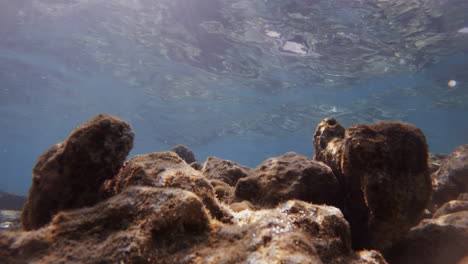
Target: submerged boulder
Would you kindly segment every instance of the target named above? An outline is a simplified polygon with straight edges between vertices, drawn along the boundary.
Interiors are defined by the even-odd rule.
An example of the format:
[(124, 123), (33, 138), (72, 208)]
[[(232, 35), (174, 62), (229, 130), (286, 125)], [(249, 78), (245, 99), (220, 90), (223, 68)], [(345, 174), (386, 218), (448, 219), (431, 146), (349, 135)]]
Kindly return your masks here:
[(177, 188), (193, 192), (201, 199), (213, 217), (225, 222), (229, 222), (232, 217), (226, 209), (221, 206), (216, 198), (213, 187), (200, 171), (194, 169), (175, 153), (170, 150), (165, 152), (156, 152), (148, 154), (135, 156), (126, 162), (118, 174), (111, 180), (106, 185), (107, 190), (113, 195), (120, 193), (129, 186), (147, 186), (169, 188)]
[(220, 180), (214, 179), (210, 180), (209, 181), (212, 186), (213, 186), (215, 194), (219, 201), (220, 201), (226, 204), (230, 204), (234, 201), (235, 197), (234, 192), (234, 187), (231, 186), (225, 182)]
[(415, 263), (434, 264), (464, 264), (461, 259), (468, 256), (468, 211), (464, 210), (439, 216), (435, 218), (422, 220), (417, 226), (412, 228), (404, 238), (385, 252), (385, 256), (390, 263), (405, 264)]
[(173, 146), (172, 151), (178, 154), (183, 160), (189, 164), (196, 162), (195, 156), (192, 151), (185, 146), (183, 145), (178, 145), (174, 147)]
[(249, 176), (239, 180), (236, 186), (235, 193), (237, 200), (247, 200), (259, 207), (271, 208), (276, 206), (282, 202), (293, 199), (297, 199), (317, 204), (321, 204), (336, 205), (339, 188), (338, 181), (330, 168), (323, 163), (311, 160), (306, 157), (293, 152), (289, 152), (279, 157), (268, 159), (251, 172)]
[(50, 225), (33, 232), (0, 232), (0, 258), (7, 263), (19, 264), (34, 263), (122, 263), (131, 264), (170, 263), (273, 263), (318, 264), (322, 263), (343, 264), (373, 263), (378, 264), (387, 264), (379, 252), (371, 251), (355, 252), (351, 250), (349, 228), (339, 209), (329, 206), (315, 205), (300, 201), (289, 201), (280, 205), (276, 208), (257, 211), (245, 210), (235, 215), (234, 224), (226, 224), (212, 220), (200, 198), (194, 193), (177, 188), (164, 188), (132, 185), (113, 197), (91, 207), (61, 212), (55, 216)]
[(104, 198), (100, 190), (103, 182), (116, 174), (133, 146), (134, 135), (129, 125), (119, 118), (104, 114), (100, 114), (74, 130), (65, 141), (57, 144), (40, 156), (33, 170), (33, 180), (21, 218), (22, 227), (26, 230), (38, 229), (48, 223), (56, 213), (61, 210), (78, 208), (93, 205)]
[(343, 134), (343, 127), (334, 118), (326, 118), (319, 124), (313, 138), (316, 150), (314, 158), (325, 163), (330, 166), (341, 184), (341, 190), (344, 200), (341, 206), (345, 215), (350, 222), (353, 239), (353, 245), (357, 248), (369, 248), (382, 249), (387, 247), (406, 233), (418, 220), (426, 207), (431, 195), (431, 185), (427, 162), (428, 158), (427, 144), (424, 135), (421, 130), (409, 124), (398, 122), (380, 122), (369, 125), (358, 124), (348, 128)]
[(201, 170), (204, 175), (209, 179), (215, 179), (220, 180), (234, 187), (239, 179), (247, 177), (251, 169), (247, 167), (241, 165), (233, 161), (225, 160), (215, 157), (208, 157), (203, 166)]
[(439, 169), (432, 174), (433, 191), (432, 204), (432, 208), (437, 208), (447, 202), (456, 199), (459, 194), (468, 192), (468, 144), (457, 147), (447, 158), (445, 158), (442, 162)]
[(129, 188), (115, 196), (94, 206), (60, 213), (55, 216), (50, 225), (35, 232), (13, 233), (0, 233), (0, 256), (5, 263), (153, 263), (165, 263), (158, 261), (179, 251), (184, 251), (188, 245), (194, 246), (199, 241), (206, 238), (209, 231), (209, 217), (200, 199), (191, 192), (178, 189), (167, 189), (137, 186)]

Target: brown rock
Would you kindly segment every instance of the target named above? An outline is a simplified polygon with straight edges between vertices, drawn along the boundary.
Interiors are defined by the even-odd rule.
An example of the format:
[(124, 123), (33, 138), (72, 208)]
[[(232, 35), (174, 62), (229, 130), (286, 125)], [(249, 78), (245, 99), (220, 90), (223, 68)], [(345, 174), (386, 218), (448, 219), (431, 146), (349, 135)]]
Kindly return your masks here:
[(351, 259), (349, 263), (352, 264), (382, 264), (387, 263), (383, 256), (377, 251), (373, 250), (362, 250), (364, 251), (359, 251), (355, 253), (355, 257)]
[(252, 211), (257, 209), (249, 202), (250, 201), (245, 200), (244, 201), (238, 202), (233, 203), (229, 205), (231, 209), (235, 212), (240, 212), (244, 210), (250, 210)]
[(189, 164), (191, 165), (190, 166), (195, 169), (200, 171), (203, 167), (203, 164), (202, 164), (198, 162), (193, 162)]
[(446, 203), (442, 206), (434, 213), (433, 218), (437, 218), (441, 216), (457, 212), (466, 211), (468, 211), (468, 201), (458, 200), (453, 200), (451, 201)]
[(225, 222), (230, 221), (231, 217), (229, 213), (223, 208), (222, 208), (217, 200), (212, 186), (206, 178), (198, 171), (194, 169), (175, 153), (171, 151), (165, 152), (156, 152), (148, 154), (136, 156), (127, 161), (118, 174), (108, 185), (108, 188), (112, 194), (117, 194), (129, 186), (148, 186), (170, 188), (178, 188), (193, 192), (201, 199), (213, 217)]
[(401, 264), (412, 263), (437, 264), (455, 264), (468, 254), (468, 211), (464, 211), (441, 216), (433, 219), (426, 219), (421, 221), (419, 225), (411, 229), (407, 235), (399, 242), (386, 252), (385, 256), (389, 263)]
[(224, 160), (214, 157), (208, 157), (204, 164), (204, 165), (201, 171), (208, 179), (217, 179), (223, 181), (232, 186), (235, 186), (238, 180), (241, 178), (247, 177), (251, 169), (234, 162), (228, 160)]
[(249, 176), (238, 181), (235, 191), (236, 199), (241, 200), (248, 200), (256, 206), (269, 208), (274, 207), (282, 202), (293, 199), (297, 199), (318, 204), (336, 204), (339, 184), (330, 168), (321, 162), (311, 160), (306, 157), (293, 152), (289, 152), (279, 157), (268, 159), (251, 172)]
[(173, 146), (172, 151), (178, 154), (186, 163), (190, 164), (197, 161), (196, 160), (195, 157), (192, 151), (185, 146), (183, 145), (178, 145), (174, 147)]
[(343, 138), (342, 127), (334, 118), (326, 118), (319, 124), (314, 135), (314, 145), (316, 149), (314, 158), (325, 163), (330, 166), (341, 184), (341, 192), (345, 199), (341, 207), (345, 215), (350, 222), (353, 238), (353, 247), (358, 248), (369, 248), (383, 249), (402, 236), (417, 222), (425, 209), (431, 193), (431, 186), (427, 162), (428, 156), (425, 138), (421, 130), (409, 124), (398, 122), (380, 122), (370, 125), (359, 124), (348, 128)]
[[(187, 244), (194, 244), (198, 240), (203, 239), (209, 231), (209, 217), (205, 210), (202, 202), (193, 193), (179, 189), (166, 189), (147, 187), (133, 187), (125, 189), (122, 193), (92, 207), (74, 210), (57, 214), (50, 225), (35, 232), (13, 233), (0, 233), (0, 256), (5, 263), (154, 263), (175, 251), (183, 251)], [(9, 250), (4, 249), (9, 245)]]
[(468, 193), (461, 193), (460, 195), (459, 193), (457, 200), (459, 200), (468, 201)]
[(432, 203), (432, 207), (436, 208), (451, 200), (455, 200), (460, 193), (468, 192), (468, 144), (457, 147), (444, 161), (443, 161), (439, 168), (432, 176), (433, 192)]
[(28, 230), (37, 229), (47, 224), (56, 213), (61, 210), (78, 208), (92, 205), (103, 199), (103, 195), (100, 191), (101, 186), (104, 181), (114, 176), (118, 171), (132, 147), (134, 135), (129, 125), (122, 120), (106, 114), (100, 114), (74, 130), (64, 142), (56, 144), (40, 156), (33, 170), (33, 179), (27, 201), (24, 207), (21, 219), (23, 229)]
[(448, 156), (449, 155), (434, 153), (429, 153), (429, 171), (430, 175), (431, 175), (439, 169), (442, 163)]
[(225, 182), (220, 180), (214, 179), (210, 180), (209, 181), (212, 186), (213, 186), (216, 196), (219, 201), (227, 204), (231, 204), (234, 200), (235, 198), (234, 191), (234, 187), (231, 186)]
[(34, 232), (0, 232), (0, 259), (6, 263), (18, 264), (35, 263), (90, 263), (94, 264), (121, 263), (131, 264), (168, 263), (281, 263), (313, 264), (328, 263), (334, 264), (365, 263), (386, 264), (378, 252), (370, 251), (352, 252), (350, 245), (349, 226), (338, 209), (330, 206), (315, 205), (300, 201), (288, 201), (273, 209), (254, 211), (246, 210), (236, 214), (235, 224), (224, 224), (218, 221), (212, 221), (201, 200), (194, 193), (174, 188), (162, 188), (136, 186), (127, 188), (120, 193), (94, 206), (61, 213), (55, 216), (51, 224)]

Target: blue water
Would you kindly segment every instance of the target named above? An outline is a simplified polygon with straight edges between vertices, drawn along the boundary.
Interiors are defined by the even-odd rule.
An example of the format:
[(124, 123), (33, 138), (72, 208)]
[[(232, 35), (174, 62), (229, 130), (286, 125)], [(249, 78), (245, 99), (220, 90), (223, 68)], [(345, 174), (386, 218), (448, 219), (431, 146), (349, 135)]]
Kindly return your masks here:
[[(150, 51), (154, 49), (154, 57), (138, 54), (133, 40), (110, 35), (106, 39), (111, 43), (114, 56), (122, 56), (121, 63), (132, 62), (131, 74), (118, 74), (110, 67), (91, 65), (85, 69), (78, 61), (90, 59), (81, 55), (71, 56), (75, 47), (51, 53), (42, 52), (46, 48), (39, 45), (37, 50), (5, 45), (0, 47), (0, 175), (0, 190), (22, 194), (27, 193), (31, 182), (31, 170), (40, 154), (56, 143), (64, 140), (75, 127), (102, 112), (118, 116), (130, 123), (136, 135), (133, 149), (129, 156), (157, 151), (170, 150), (174, 145), (184, 144), (193, 150), (198, 161), (203, 162), (209, 155), (231, 160), (253, 168), (266, 159), (292, 151), (311, 157), (314, 151), (311, 138), (317, 124), (325, 117), (334, 116), (346, 127), (358, 122), (371, 123), (380, 120), (395, 120), (409, 122), (421, 128), (425, 133), (431, 152), (448, 153), (459, 145), (468, 143), (468, 82), (468, 55), (460, 53), (437, 57), (437, 61), (418, 71), (376, 76), (361, 76), (358, 81), (332, 86), (331, 83), (347, 79), (331, 71), (328, 80), (319, 79), (303, 80), (298, 71), (283, 68), (283, 64), (296, 63), (299, 69), (311, 61), (301, 62), (302, 57), (289, 54), (279, 55), (280, 40), (274, 39), (262, 44), (252, 36), (245, 44), (232, 36), (222, 41), (208, 35), (195, 41), (189, 37), (177, 41), (196, 42), (202, 49), (210, 41), (216, 42), (210, 54), (185, 61), (186, 57), (176, 54), (163, 56), (163, 52), (156, 43), (151, 43)], [(90, 30), (86, 25), (75, 25), (72, 14), (61, 23), (19, 28), (17, 34), (32, 43), (37, 39), (48, 38), (55, 40), (49, 44), (60, 46), (68, 31), (83, 32)], [(331, 21), (348, 24), (359, 18), (345, 8), (337, 9), (331, 7), (323, 12)], [(219, 61), (219, 51), (234, 58), (240, 54), (246, 54), (242, 63), (230, 65), (231, 72), (224, 72)], [(268, 11), (261, 2), (256, 2), (258, 14), (265, 15), (284, 6), (271, 4)], [(265, 72), (258, 70), (257, 64), (275, 65)], [(262, 48), (274, 56), (254, 57)], [(446, 83), (453, 78), (458, 81), (457, 87), (449, 88)], [(285, 26), (283, 22), (271, 23), (270, 28)], [(258, 27), (268, 23), (258, 18)], [(147, 71), (145, 63), (150, 63), (153, 71)], [(248, 9), (240, 4), (231, 8)], [(72, 56), (79, 66), (69, 61)], [(196, 27), (186, 26), (193, 30), (200, 30)]]

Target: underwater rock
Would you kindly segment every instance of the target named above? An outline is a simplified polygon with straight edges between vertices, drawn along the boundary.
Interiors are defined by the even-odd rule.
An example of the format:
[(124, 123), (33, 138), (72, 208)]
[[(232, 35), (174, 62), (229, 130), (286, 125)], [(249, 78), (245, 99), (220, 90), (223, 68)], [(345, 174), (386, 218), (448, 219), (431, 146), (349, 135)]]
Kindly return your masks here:
[(198, 162), (193, 162), (189, 164), (191, 165), (190, 166), (195, 169), (200, 171), (203, 167), (203, 164), (202, 164)]
[(197, 161), (196, 160), (195, 157), (192, 151), (185, 146), (183, 145), (178, 145), (174, 147), (173, 146), (172, 151), (178, 154), (183, 160), (189, 164), (190, 164)]
[(20, 229), (21, 225), (20, 220), (21, 215), (21, 211), (7, 210), (0, 210), (0, 230), (15, 230)]
[(211, 179), (213, 180), (209, 180), (210, 184), (213, 186), (214, 190), (216, 196), (219, 201), (227, 204), (231, 204), (234, 200), (235, 198), (234, 191), (234, 187), (230, 185), (223, 181), (216, 179)]
[(344, 203), (341, 207), (350, 224), (353, 237), (353, 248), (364, 248), (384, 249), (406, 233), (420, 218), (430, 198), (431, 192), (431, 185), (427, 162), (428, 156), (426, 140), (421, 130), (409, 124), (398, 122), (380, 122), (369, 125), (358, 124), (350, 127), (343, 133), (343, 127), (334, 118), (326, 118), (318, 126), (313, 137), (316, 150), (314, 158), (325, 163), (330, 166), (341, 184), (341, 192), (344, 198)]
[(448, 201), (456, 199), (459, 194), (462, 193), (468, 192), (468, 144), (457, 147), (445, 160), (444, 160), (437, 171), (432, 174), (433, 193), (432, 200), (432, 207), (436, 208)]
[(107, 190), (112, 194), (117, 194), (129, 186), (148, 186), (170, 188), (178, 188), (193, 192), (201, 199), (213, 217), (224, 222), (229, 222), (232, 217), (219, 203), (216, 198), (214, 190), (209, 181), (205, 178), (201, 172), (194, 169), (189, 165), (178, 155), (174, 152), (168, 151), (166, 152), (156, 152), (143, 155), (138, 155), (133, 157), (126, 162), (120, 171), (107, 185)]
[(453, 200), (446, 203), (442, 206), (434, 213), (433, 218), (436, 218), (445, 215), (462, 211), (468, 211), (468, 200)]
[(405, 264), (415, 263), (434, 264), (457, 264), (464, 257), (468, 255), (468, 211), (459, 211), (461, 212), (452, 213), (440, 216), (436, 218), (423, 220), (417, 226), (412, 228), (405, 237), (385, 253), (385, 257), (390, 263)]
[(26, 201), (26, 197), (24, 196), (19, 195), (6, 192), (2, 191), (0, 191), (0, 210), (22, 210), (23, 207)]
[(442, 163), (448, 156), (449, 155), (433, 153), (429, 153), (429, 171), (430, 175), (431, 175), (439, 169)]
[(315, 205), (300, 201), (288, 201), (273, 209), (254, 211), (247, 210), (235, 214), (236, 220), (234, 224), (225, 224), (211, 219), (200, 199), (193, 193), (181, 189), (134, 186), (126, 189), (109, 199), (90, 207), (61, 212), (55, 216), (51, 224), (34, 232), (0, 232), (0, 258), (7, 263), (21, 264), (32, 263), (122, 263), (131, 264), (170, 263), (284, 263), (307, 264), (331, 263), (335, 264), (364, 263), (387, 264), (379, 252), (371, 251), (352, 252), (350, 244), (349, 226), (338, 209), (330, 206)]
[(78, 208), (95, 204), (102, 199), (103, 195), (100, 191), (101, 186), (104, 181), (113, 177), (118, 171), (133, 146), (134, 135), (129, 125), (119, 118), (104, 114), (100, 114), (84, 124), (78, 127), (70, 134), (66, 140), (53, 146), (40, 156), (33, 170), (33, 180), (21, 218), (23, 230), (31, 230), (40, 228), (49, 222), (55, 214), (61, 210)]
[(197, 241), (204, 239), (209, 231), (209, 217), (200, 199), (191, 192), (178, 189), (167, 189), (137, 186), (128, 188), (121, 193), (92, 207), (83, 208), (59, 213), (53, 218), (51, 224), (35, 232), (24, 232), (20, 233), (10, 232), (0, 233), (0, 258), (7, 263), (156, 263), (160, 259), (179, 251), (184, 251), (188, 245), (196, 245)]
[(245, 200), (244, 200), (240, 202), (236, 202), (232, 203), (229, 205), (231, 209), (235, 212), (240, 212), (245, 210), (249, 210), (253, 211), (256, 210), (255, 206), (250, 203), (249, 201)]
[(247, 177), (251, 169), (232, 161), (220, 159), (216, 157), (208, 157), (203, 166), (202, 171), (206, 178), (211, 179), (218, 179), (225, 182), (230, 185), (235, 186), (238, 180), (241, 178)]
[(337, 179), (330, 168), (323, 163), (311, 160), (306, 157), (293, 152), (289, 152), (281, 156), (268, 159), (262, 163), (245, 178), (241, 178), (236, 185), (235, 194), (237, 200), (247, 200), (257, 206), (270, 208), (276, 206), (282, 202), (293, 199), (297, 199), (317, 204), (322, 204), (335, 205), (337, 202), (337, 198), (339, 187)]

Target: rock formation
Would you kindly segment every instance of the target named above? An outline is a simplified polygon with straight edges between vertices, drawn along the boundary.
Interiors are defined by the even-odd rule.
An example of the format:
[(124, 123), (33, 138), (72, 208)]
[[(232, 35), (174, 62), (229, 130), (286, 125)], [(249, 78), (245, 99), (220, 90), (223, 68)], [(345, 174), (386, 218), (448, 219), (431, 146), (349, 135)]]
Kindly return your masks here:
[[(453, 200), (440, 207), (431, 218), (416, 223), (427, 204), (431, 189), (427, 160), (427, 147), (422, 132), (411, 125), (397, 122), (382, 122), (371, 125), (355, 125), (346, 130), (334, 119), (329, 118), (320, 123), (314, 135), (315, 160), (290, 152), (278, 157), (268, 159), (252, 170), (232, 162), (210, 157), (201, 170), (196, 170), (174, 151), (158, 152), (135, 156), (123, 163), (132, 145), (133, 134), (126, 122), (107, 115), (99, 115), (84, 125), (79, 127), (62, 143), (57, 144), (39, 158), (33, 172), (33, 183), (21, 218), (23, 230), (17, 230), (18, 217), (14, 212), (0, 211), (0, 261), (11, 264), (42, 263), (142, 264), (159, 263), (211, 263), (386, 264), (384, 257), (376, 250), (360, 250), (365, 247), (382, 250), (391, 264), (419, 263), (436, 264), (459, 264), (468, 253), (468, 217), (466, 193), (457, 194), (459, 200)], [(438, 171), (447, 166), (445, 160)]]
[(422, 220), (416, 227), (413, 227), (405, 237), (399, 241), (389, 250), (385, 254), (390, 263), (404, 264), (415, 263), (435, 264), (454, 263), (464, 264), (460, 260), (468, 255), (468, 211), (466, 207), (451, 211), (447, 210), (439, 211), (434, 218)]
[(341, 184), (341, 189), (345, 199), (341, 207), (345, 215), (350, 222), (353, 235), (353, 245), (357, 248), (367, 247), (379, 249), (384, 249), (405, 234), (416, 223), (426, 207), (431, 195), (431, 186), (427, 163), (428, 153), (425, 138), (421, 130), (409, 124), (398, 122), (380, 122), (370, 125), (357, 124), (345, 130), (334, 118), (326, 118), (319, 124), (313, 137), (313, 142), (316, 149), (314, 158), (325, 163), (330, 166)]
[(174, 147), (173, 146), (172, 151), (178, 154), (186, 163), (190, 164), (194, 162), (196, 162), (195, 156), (192, 151), (185, 146), (183, 145), (178, 145)]
[(41, 155), (33, 169), (33, 176), (32, 185), (29, 191), (28, 198), (23, 210), (21, 220), (24, 230), (31, 230), (39, 228), (47, 224), (52, 219), (53, 215), (62, 210), (78, 208), (92, 205), (103, 199), (103, 195), (100, 191), (103, 182), (116, 174), (133, 146), (134, 135), (129, 125), (116, 117), (101, 114), (74, 130), (65, 141), (57, 144)]
[(434, 191), (432, 198), (432, 208), (435, 209), (447, 202), (456, 199), (459, 194), (468, 192), (468, 144), (457, 147), (448, 157), (443, 160), (438, 170), (432, 174), (432, 179)]
[(235, 162), (221, 159), (216, 157), (208, 157), (203, 166), (201, 170), (204, 175), (209, 179), (217, 179), (223, 181), (231, 186), (235, 186), (238, 180), (247, 176), (251, 170), (250, 168), (241, 165)]
[(122, 263), (130, 264), (143, 263), (278, 263), (314, 264), (327, 263), (344, 264), (363, 263), (386, 264), (385, 260), (378, 252), (372, 251), (353, 252), (351, 248), (349, 226), (340, 211), (334, 207), (312, 204), (300, 201), (288, 201), (273, 209), (256, 211), (247, 210), (237, 214), (235, 224), (224, 224), (211, 218), (200, 198), (192, 192), (176, 188), (165, 188), (142, 186), (133, 186), (127, 188), (120, 193), (92, 207), (57, 213), (50, 225), (33, 232), (16, 233), (12, 232), (0, 232), (0, 255), (5, 262), (14, 264), (27, 263)]
[(217, 201), (213, 188), (209, 181), (198, 171), (194, 169), (175, 153), (171, 151), (159, 152), (136, 156), (127, 161), (116, 176), (107, 183), (107, 188), (112, 195), (119, 193), (129, 186), (151, 186), (165, 188), (178, 188), (190, 191), (196, 194), (203, 202), (210, 212), (212, 216), (224, 222), (228, 222), (232, 217), (228, 212), (221, 207)]
[(323, 204), (336, 205), (339, 186), (336, 178), (331, 169), (323, 163), (311, 160), (306, 157), (293, 152), (289, 152), (279, 157), (268, 159), (251, 172), (249, 176), (238, 181), (235, 191), (236, 199), (243, 200), (248, 200), (255, 205), (259, 207), (271, 208), (276, 206), (282, 202), (293, 199), (298, 199), (317, 204)]

